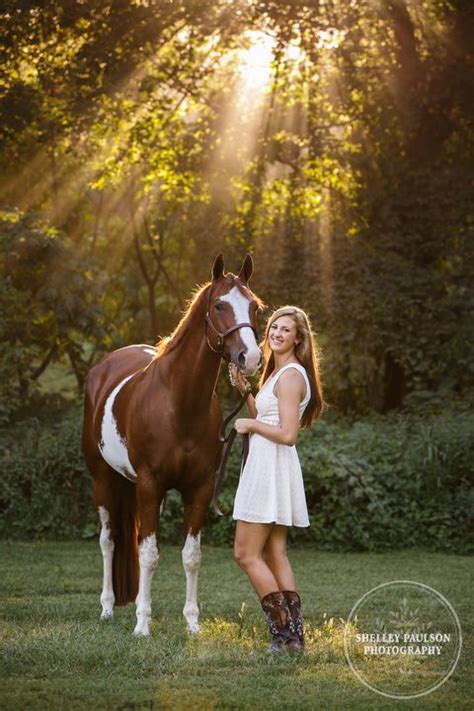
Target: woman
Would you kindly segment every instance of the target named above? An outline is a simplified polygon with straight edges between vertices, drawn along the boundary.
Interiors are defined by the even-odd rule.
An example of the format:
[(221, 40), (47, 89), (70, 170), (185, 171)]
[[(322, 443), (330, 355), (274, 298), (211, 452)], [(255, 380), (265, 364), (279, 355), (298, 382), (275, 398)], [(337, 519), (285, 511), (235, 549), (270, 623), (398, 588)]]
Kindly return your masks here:
[[(273, 312), (268, 321), (263, 342), (264, 369), (259, 382), (259, 392), (255, 399), (250, 394), (247, 401), (250, 418), (238, 418), (234, 425), (238, 433), (251, 434), (248, 457), (241, 475), (234, 503), (233, 518), (237, 520), (234, 550), (235, 560), (248, 576), (260, 600), (272, 638), (269, 651), (300, 650), (304, 647), (304, 633), (300, 599), (286, 549), (288, 526), (307, 527), (309, 523), (301, 468), (295, 446), (300, 420), (305, 429), (321, 415), (323, 404), (322, 390), (319, 371), (319, 355), (308, 317), (299, 307), (285, 306)], [(247, 381), (234, 364), (229, 365), (231, 381), (242, 394), (246, 389)]]

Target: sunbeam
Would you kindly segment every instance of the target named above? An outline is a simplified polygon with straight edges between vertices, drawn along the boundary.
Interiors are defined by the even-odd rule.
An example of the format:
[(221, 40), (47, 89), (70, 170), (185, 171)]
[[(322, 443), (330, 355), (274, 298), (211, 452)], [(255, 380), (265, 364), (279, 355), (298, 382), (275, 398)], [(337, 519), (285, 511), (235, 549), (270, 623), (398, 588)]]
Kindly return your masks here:
[(271, 79), (272, 73), (272, 64), (276, 42), (275, 38), (262, 31), (249, 31), (246, 36), (250, 42), (249, 49), (242, 51), (240, 57), (240, 63), (239, 72), (242, 79), (239, 90), (245, 94), (262, 94), (267, 89)]

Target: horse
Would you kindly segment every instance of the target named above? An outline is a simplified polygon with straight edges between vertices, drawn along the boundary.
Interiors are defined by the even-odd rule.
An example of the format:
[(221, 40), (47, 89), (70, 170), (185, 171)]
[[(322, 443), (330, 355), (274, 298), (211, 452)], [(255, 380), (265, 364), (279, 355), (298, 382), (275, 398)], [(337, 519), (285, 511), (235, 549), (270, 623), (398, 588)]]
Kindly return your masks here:
[(223, 421), (216, 386), (222, 358), (233, 363), (247, 376), (254, 376), (260, 365), (262, 354), (257, 342), (257, 314), (265, 304), (247, 286), (254, 269), (252, 257), (247, 253), (238, 275), (224, 271), (224, 258), (220, 253), (213, 262), (210, 281), (197, 289), (176, 329), (154, 347), (144, 344), (127, 346), (112, 352), (91, 368), (86, 379), (82, 441), (83, 455), (93, 480), (93, 502), (100, 519), (100, 545), (103, 561), (103, 581), (100, 599), (103, 619), (112, 619), (114, 607), (136, 601), (136, 636), (150, 635), (152, 577), (159, 561), (158, 537), (159, 522), (167, 490), (176, 489), (183, 500), (185, 539), (182, 556), (186, 580), (186, 597), (183, 613), (189, 632), (199, 632), (199, 611), (197, 599), (198, 574), (201, 562), (201, 530), (213, 493), (215, 474), (222, 452), (218, 434)]

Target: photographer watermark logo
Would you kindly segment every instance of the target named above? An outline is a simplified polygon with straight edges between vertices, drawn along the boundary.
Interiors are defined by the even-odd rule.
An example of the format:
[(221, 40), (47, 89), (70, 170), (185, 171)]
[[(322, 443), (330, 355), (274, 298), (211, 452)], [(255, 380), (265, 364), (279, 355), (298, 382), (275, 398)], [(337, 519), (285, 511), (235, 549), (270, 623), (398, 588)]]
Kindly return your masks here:
[(359, 680), (372, 690), (390, 698), (410, 699), (422, 696), (434, 691), (442, 685), (454, 671), (461, 653), (462, 635), (458, 617), (450, 602), (437, 591), (426, 585), (411, 581), (392, 581), (375, 587), (360, 598), (352, 609), (344, 630), (344, 651), (350, 667)]

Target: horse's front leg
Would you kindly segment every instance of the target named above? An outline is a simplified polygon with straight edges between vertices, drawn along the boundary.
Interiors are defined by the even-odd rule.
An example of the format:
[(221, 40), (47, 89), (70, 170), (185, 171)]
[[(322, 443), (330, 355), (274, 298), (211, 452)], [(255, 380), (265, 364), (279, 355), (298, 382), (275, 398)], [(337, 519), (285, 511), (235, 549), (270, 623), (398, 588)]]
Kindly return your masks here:
[(139, 529), (139, 588), (136, 600), (136, 614), (137, 622), (133, 633), (138, 636), (149, 636), (150, 632), (149, 628), (151, 617), (151, 590), (153, 575), (158, 563), (159, 557), (157, 534), (159, 523), (159, 510), (164, 494), (157, 485), (155, 477), (147, 472), (139, 472), (137, 479), (137, 505), (140, 524)]
[(193, 492), (183, 496), (184, 508), (184, 520), (187, 536), (182, 552), (182, 558), (186, 579), (186, 599), (183, 611), (189, 632), (194, 633), (199, 631), (199, 611), (197, 597), (199, 568), (201, 564), (201, 531), (212, 494), (212, 482), (206, 481), (206, 484)]
[(201, 535), (200, 530), (195, 536), (190, 530), (187, 535), (185, 544), (182, 551), (182, 558), (186, 579), (186, 600), (183, 610), (183, 614), (186, 620), (189, 632), (194, 633), (199, 631), (199, 612), (197, 600), (198, 575), (201, 562), (201, 548), (200, 543)]

